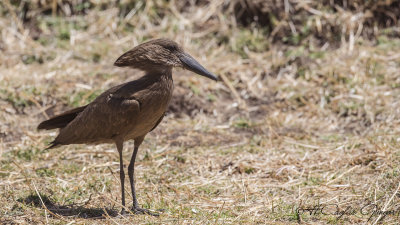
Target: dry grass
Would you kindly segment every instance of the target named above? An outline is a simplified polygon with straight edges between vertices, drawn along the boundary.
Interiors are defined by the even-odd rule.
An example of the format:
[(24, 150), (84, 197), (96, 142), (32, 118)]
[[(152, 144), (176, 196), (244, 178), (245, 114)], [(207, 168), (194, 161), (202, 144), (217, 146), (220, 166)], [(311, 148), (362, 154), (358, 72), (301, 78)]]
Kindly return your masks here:
[[(41, 223), (60, 224), (139, 224), (211, 224), (283, 224), (304, 222), (310, 224), (330, 223), (337, 224), (372, 223), (396, 224), (399, 220), (400, 104), (400, 38), (391, 36), (399, 27), (378, 27), (374, 33), (358, 31), (359, 24), (344, 32), (336, 43), (314, 35), (292, 43), (279, 43), (259, 25), (243, 27), (223, 0), (182, 5), (160, 1), (138, 2), (132, 6), (109, 7), (102, 9), (94, 7), (68, 17), (57, 11), (49, 15), (33, 10), (35, 21), (23, 24), (18, 6), (6, 0), (0, 4), (4, 16), (0, 18), (0, 199), (0, 221), (4, 223), (27, 224)], [(168, 36), (181, 44), (206, 67), (223, 78), (223, 82), (215, 83), (181, 70), (175, 71), (175, 95), (168, 115), (157, 129), (148, 135), (139, 153), (136, 172), (139, 202), (146, 208), (165, 210), (159, 218), (147, 216), (117, 216), (120, 209), (120, 193), (118, 173), (118, 155), (113, 145), (86, 146), (82, 145), (67, 146), (48, 151), (43, 150), (56, 132), (36, 132), (38, 122), (65, 109), (84, 104), (109, 87), (139, 77), (140, 72), (112, 67), (112, 63), (120, 54), (146, 39)], [(374, 213), (377, 209), (394, 212), (385, 216)], [(320, 205), (325, 210), (305, 210)], [(368, 204), (376, 204), (376, 210), (372, 207), (359, 209)], [(290, 41), (294, 34), (290, 31), (285, 34)], [(132, 151), (125, 151), (126, 162)], [(365, 28), (371, 20), (367, 19), (362, 23)], [(334, 215), (337, 209), (346, 215)], [(127, 149), (132, 150), (132, 143), (127, 143)], [(299, 1), (284, 1), (294, 5)], [(39, 27), (42, 33), (33, 35)], [(311, 0), (311, 6), (320, 6)], [(316, 22), (311, 29), (318, 29)]]

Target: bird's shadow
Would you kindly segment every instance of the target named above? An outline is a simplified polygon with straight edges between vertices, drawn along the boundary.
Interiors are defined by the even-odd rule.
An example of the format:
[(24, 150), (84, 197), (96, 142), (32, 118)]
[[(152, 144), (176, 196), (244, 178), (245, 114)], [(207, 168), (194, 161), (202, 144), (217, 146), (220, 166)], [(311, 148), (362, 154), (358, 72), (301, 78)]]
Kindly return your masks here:
[(60, 216), (71, 216), (80, 218), (95, 219), (104, 219), (108, 217), (116, 217), (119, 215), (118, 211), (113, 209), (107, 208), (88, 208), (83, 206), (69, 205), (61, 205), (53, 202), (50, 198), (45, 195), (30, 194), (29, 196), (22, 198), (18, 199), (17, 201), (27, 205), (31, 205), (37, 207), (44, 208), (44, 206), (55, 216), (59, 215)]

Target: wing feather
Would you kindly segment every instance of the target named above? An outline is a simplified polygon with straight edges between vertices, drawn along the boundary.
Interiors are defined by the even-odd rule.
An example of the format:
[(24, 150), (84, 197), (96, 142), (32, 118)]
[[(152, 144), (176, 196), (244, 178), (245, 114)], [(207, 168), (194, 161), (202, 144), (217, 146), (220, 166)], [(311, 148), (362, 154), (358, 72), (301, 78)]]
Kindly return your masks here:
[(82, 143), (101, 142), (111, 140), (115, 137), (122, 134), (125, 130), (129, 129), (129, 126), (136, 123), (137, 114), (140, 112), (140, 105), (138, 101), (134, 99), (116, 98), (109, 95), (101, 98), (88, 105), (83, 112), (82, 112), (64, 128), (60, 130), (60, 133), (55, 140), (55, 143), (64, 144)]

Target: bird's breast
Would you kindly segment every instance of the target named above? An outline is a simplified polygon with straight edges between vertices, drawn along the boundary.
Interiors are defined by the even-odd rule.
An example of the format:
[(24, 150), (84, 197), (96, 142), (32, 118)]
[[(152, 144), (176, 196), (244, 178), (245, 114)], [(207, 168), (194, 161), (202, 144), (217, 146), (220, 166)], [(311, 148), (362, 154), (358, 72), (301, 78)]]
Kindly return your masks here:
[(141, 136), (145, 135), (151, 130), (152, 130), (159, 120), (164, 114), (168, 107), (170, 101), (172, 97), (173, 90), (173, 86), (172, 81), (171, 83), (154, 85), (152, 88), (148, 89), (144, 92), (139, 94), (137, 98), (140, 103), (140, 110), (137, 116), (136, 123), (131, 125), (133, 125), (135, 129), (131, 129), (128, 135), (128, 139), (132, 139)]

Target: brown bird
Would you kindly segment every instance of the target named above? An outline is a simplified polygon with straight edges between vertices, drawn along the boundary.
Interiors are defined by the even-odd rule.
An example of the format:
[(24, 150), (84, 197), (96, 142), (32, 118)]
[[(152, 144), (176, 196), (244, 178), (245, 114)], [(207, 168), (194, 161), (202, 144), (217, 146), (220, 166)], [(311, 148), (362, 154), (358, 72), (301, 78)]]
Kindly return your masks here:
[(147, 133), (155, 129), (164, 116), (173, 93), (172, 67), (182, 67), (198, 74), (217, 81), (217, 77), (208, 71), (186, 52), (175, 42), (167, 39), (157, 39), (139, 45), (119, 57), (113, 65), (120, 67), (133, 67), (144, 71), (145, 75), (138, 79), (111, 88), (100, 95), (90, 104), (70, 110), (40, 123), (37, 129), (51, 129), (60, 128), (58, 136), (50, 144), (49, 148), (72, 144), (86, 144), (115, 143), (119, 154), (122, 201), (123, 208), (121, 214), (125, 213), (124, 171), (122, 154), (124, 141), (134, 139), (134, 149), (128, 169), (128, 173), (130, 182), (133, 199), (132, 213), (158, 215), (150, 211), (139, 207), (136, 196), (134, 181), (134, 165), (137, 152)]

